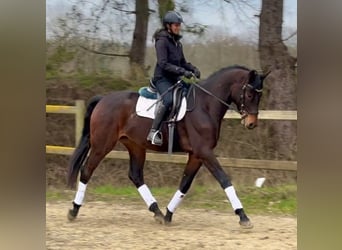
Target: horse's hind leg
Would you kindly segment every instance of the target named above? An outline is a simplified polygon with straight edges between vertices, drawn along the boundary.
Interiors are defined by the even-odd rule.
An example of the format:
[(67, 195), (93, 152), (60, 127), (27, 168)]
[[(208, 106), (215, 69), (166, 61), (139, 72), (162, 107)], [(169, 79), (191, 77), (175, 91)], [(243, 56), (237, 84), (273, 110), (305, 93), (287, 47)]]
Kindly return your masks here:
[(87, 185), (87, 184), (91, 177), (94, 171), (97, 167), (101, 161), (110, 150), (110, 149), (105, 151), (103, 150), (95, 150), (91, 149), (88, 157), (84, 165), (81, 169), (81, 172), (80, 181), (78, 185), (78, 189), (73, 202), (73, 209), (70, 209), (68, 215), (68, 219), (70, 220), (74, 220), (77, 216), (80, 208), (83, 203), (84, 198)]
[(152, 194), (148, 186), (144, 183), (144, 179), (143, 170), (145, 161), (146, 153), (146, 149), (139, 146), (133, 142), (126, 139), (122, 139), (124, 140), (120, 140), (126, 147), (128, 150), (130, 158), (130, 162), (129, 173), (128, 175), (130, 180), (131, 180), (138, 190), (138, 191), (145, 202), (149, 210), (154, 213), (154, 217), (157, 222), (162, 223), (164, 222), (164, 216), (160, 209), (159, 210), (158, 204), (156, 200)]
[(173, 213), (175, 212), (176, 208), (180, 205), (182, 201), (189, 189), (193, 181), (193, 180), (202, 164), (201, 160), (195, 157), (191, 154), (189, 154), (189, 158), (183, 174), (183, 176), (178, 189), (169, 203), (166, 209), (165, 223), (167, 224), (171, 223)]

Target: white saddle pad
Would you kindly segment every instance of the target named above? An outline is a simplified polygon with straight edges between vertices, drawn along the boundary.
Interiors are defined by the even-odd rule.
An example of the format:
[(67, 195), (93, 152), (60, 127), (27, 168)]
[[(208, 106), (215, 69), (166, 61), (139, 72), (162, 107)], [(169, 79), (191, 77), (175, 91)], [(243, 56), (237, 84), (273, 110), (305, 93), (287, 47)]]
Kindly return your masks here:
[[(138, 116), (154, 119), (155, 117), (155, 110), (157, 105), (156, 101), (158, 100), (154, 99), (149, 99), (142, 96), (139, 96), (136, 106), (136, 112)], [(176, 120), (179, 121), (183, 118), (186, 112), (187, 104), (185, 96), (184, 98), (183, 96), (180, 109)]]

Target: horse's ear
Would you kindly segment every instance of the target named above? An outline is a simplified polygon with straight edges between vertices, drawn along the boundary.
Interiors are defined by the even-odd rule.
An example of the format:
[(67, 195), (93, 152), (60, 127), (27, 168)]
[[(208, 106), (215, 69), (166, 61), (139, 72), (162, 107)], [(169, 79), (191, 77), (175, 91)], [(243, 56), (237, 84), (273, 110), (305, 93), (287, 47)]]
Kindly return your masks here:
[(258, 74), (256, 70), (251, 70), (249, 73), (249, 83), (253, 83), (257, 75)]
[(269, 70), (264, 74), (260, 76), (262, 77), (260, 77), (262, 81), (271, 73), (271, 70)]

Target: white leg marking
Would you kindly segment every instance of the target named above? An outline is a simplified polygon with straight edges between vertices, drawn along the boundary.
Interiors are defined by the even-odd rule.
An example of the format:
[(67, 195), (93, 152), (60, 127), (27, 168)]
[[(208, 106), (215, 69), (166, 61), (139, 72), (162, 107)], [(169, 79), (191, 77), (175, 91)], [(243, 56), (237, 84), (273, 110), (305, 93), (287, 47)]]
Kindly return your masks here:
[(177, 208), (180, 204), (185, 196), (186, 195), (179, 190), (177, 190), (177, 191), (174, 195), (167, 207), (167, 208), (170, 212), (174, 213)]
[(224, 190), (234, 210), (238, 209), (243, 208), (243, 207), (239, 199), (236, 194), (236, 192), (233, 186), (230, 186), (228, 187)]
[(145, 202), (148, 207), (150, 207), (151, 204), (157, 201), (155, 200), (157, 199), (155, 199), (150, 191), (150, 190), (146, 184), (144, 184), (138, 188), (138, 190), (141, 196)]
[(82, 205), (84, 198), (87, 184), (85, 184), (80, 181), (78, 186), (78, 190), (75, 197), (74, 202), (79, 205)]

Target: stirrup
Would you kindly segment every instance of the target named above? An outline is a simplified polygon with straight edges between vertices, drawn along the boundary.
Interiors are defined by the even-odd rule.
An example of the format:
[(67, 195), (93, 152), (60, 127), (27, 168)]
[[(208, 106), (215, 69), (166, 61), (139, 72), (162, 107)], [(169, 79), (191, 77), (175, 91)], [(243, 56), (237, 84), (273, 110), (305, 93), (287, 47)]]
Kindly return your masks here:
[[(153, 136), (152, 139), (151, 143), (154, 145), (162, 146), (161, 145), (163, 144), (163, 140), (162, 135), (159, 131), (156, 131)], [(159, 139), (157, 136), (160, 134), (160, 142), (156, 142), (155, 139), (157, 138), (158, 141)]]
[[(149, 135), (147, 139), (149, 141), (151, 141), (151, 144), (161, 146), (163, 142), (162, 133), (161, 135), (160, 131), (156, 130), (157, 131), (151, 131), (150, 130)], [(160, 135), (160, 139), (156, 136), (158, 136), (159, 133)], [(151, 138), (150, 134), (153, 133), (152, 138)], [(161, 141), (158, 142), (158, 140), (159, 140)], [(157, 142), (156, 141), (157, 138)]]

